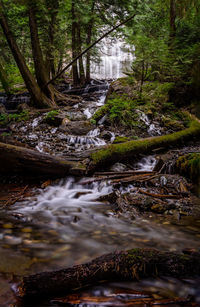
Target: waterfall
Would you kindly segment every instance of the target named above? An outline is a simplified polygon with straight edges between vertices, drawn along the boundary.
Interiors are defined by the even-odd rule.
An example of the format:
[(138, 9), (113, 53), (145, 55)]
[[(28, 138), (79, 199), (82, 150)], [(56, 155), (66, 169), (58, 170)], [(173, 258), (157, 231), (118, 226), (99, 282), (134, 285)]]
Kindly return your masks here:
[(134, 59), (134, 55), (133, 54), (134, 50), (130, 50), (130, 47), (120, 40), (111, 40), (111, 38), (105, 38), (99, 47), (100, 51), (100, 61), (97, 65), (97, 63), (93, 63), (91, 69), (92, 67), (92, 78), (101, 79), (116, 79), (124, 76), (124, 71), (128, 70), (129, 69), (131, 64)]

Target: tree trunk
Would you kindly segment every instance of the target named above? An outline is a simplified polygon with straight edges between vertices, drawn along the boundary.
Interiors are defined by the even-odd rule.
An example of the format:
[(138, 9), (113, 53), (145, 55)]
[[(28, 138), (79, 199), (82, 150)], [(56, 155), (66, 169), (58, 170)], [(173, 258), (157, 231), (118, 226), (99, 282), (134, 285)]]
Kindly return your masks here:
[(54, 51), (54, 45), (55, 33), (57, 17), (58, 13), (59, 3), (57, 0), (53, 1), (46, 0), (46, 7), (49, 8), (50, 6), (50, 21), (48, 29), (48, 43), (47, 47), (46, 60), (48, 68), (49, 68), (48, 75), (49, 79), (50, 77), (52, 78), (55, 76), (56, 72), (55, 66)]
[(36, 20), (35, 15), (35, 10), (34, 6), (35, 4), (31, 2), (29, 2), (29, 22), (31, 37), (32, 51), (34, 63), (36, 77), (39, 87), (44, 90), (45, 94), (52, 100), (52, 104), (55, 105), (54, 100), (54, 96), (55, 98), (56, 91), (52, 85), (45, 86), (49, 80), (48, 78), (48, 74), (44, 63), (42, 51), (40, 45), (38, 33), (38, 29)]
[(63, 158), (51, 156), (47, 154), (40, 153), (34, 150), (29, 149), (4, 143), (0, 143), (0, 174), (9, 175), (17, 174), (21, 174), (28, 177), (33, 176), (42, 177), (53, 177), (60, 178), (70, 174), (77, 175), (84, 175), (85, 171), (83, 166), (79, 166), (79, 163), (71, 161), (66, 160)]
[[(83, 59), (82, 55), (79, 59), (79, 69), (80, 81), (80, 85), (84, 85), (86, 81), (84, 67), (83, 63)], [(82, 40), (81, 35), (80, 20), (78, 25), (77, 23), (77, 38), (78, 50), (81, 51), (82, 51)]]
[(115, 144), (109, 145), (92, 154), (91, 155), (91, 162), (89, 167), (89, 171), (92, 172), (98, 169), (102, 169), (102, 167), (106, 167), (119, 161), (129, 161), (139, 154), (146, 154), (146, 153), (150, 154), (154, 149), (159, 148), (168, 149), (170, 145), (170, 147), (181, 145), (185, 145), (186, 142), (196, 138), (198, 139), (200, 135), (200, 121), (196, 117), (189, 114), (185, 113), (190, 121), (190, 127), (186, 129), (167, 135), (142, 139), (135, 141), (131, 141), (119, 144)]
[[(87, 26), (87, 36), (86, 41), (87, 47), (91, 44), (92, 38), (92, 31), (94, 23), (94, 19), (93, 16), (95, 4), (95, 0), (94, 0), (92, 4), (91, 12), (91, 16), (92, 16)], [(89, 50), (86, 55), (86, 83), (90, 83), (91, 79), (91, 51)]]
[[(74, 60), (77, 56), (77, 25), (75, 11), (75, 4), (73, 0), (72, 3), (72, 7), (71, 11), (72, 15), (72, 57)], [(74, 86), (80, 85), (79, 84), (79, 78), (77, 62), (79, 61), (75, 61), (72, 66), (73, 82)]]
[(14, 38), (14, 36), (9, 27), (8, 24), (6, 17), (3, 13), (3, 7), (1, 1), (0, 4), (0, 24), (3, 30), (4, 34), (12, 53), (18, 67), (22, 76), (26, 86), (32, 98), (34, 106), (38, 107), (39, 108), (51, 107), (53, 105), (52, 104), (51, 100), (47, 98), (45, 94), (43, 93), (38, 85), (35, 80), (27, 65), (26, 64), (25, 59), (21, 52), (20, 51), (18, 46)]
[(72, 291), (93, 285), (103, 281), (137, 280), (144, 277), (154, 277), (160, 275), (176, 277), (181, 277), (192, 276), (200, 274), (200, 254), (196, 252), (189, 254), (178, 254), (171, 252), (162, 252), (152, 249), (132, 249), (134, 250), (124, 251), (108, 254), (95, 259), (89, 263), (75, 266), (71, 268), (50, 272), (46, 272), (26, 277), (24, 277), (22, 282), (17, 291), (17, 295), (22, 298), (29, 299), (36, 297), (47, 296), (51, 297), (62, 294), (66, 295)]
[(7, 95), (10, 95), (10, 88), (9, 81), (7, 77), (7, 75), (5, 71), (1, 62), (0, 63), (0, 81), (2, 84), (2, 86), (4, 90)]
[(176, 34), (176, 23), (175, 25), (176, 17), (176, 0), (170, 0), (170, 42), (169, 40), (170, 47), (174, 48), (173, 47), (174, 41)]

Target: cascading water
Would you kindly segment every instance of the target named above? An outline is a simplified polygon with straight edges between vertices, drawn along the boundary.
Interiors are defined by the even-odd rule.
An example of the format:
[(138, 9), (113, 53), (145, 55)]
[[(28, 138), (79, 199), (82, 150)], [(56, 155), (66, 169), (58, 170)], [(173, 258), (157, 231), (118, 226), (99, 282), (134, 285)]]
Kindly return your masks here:
[(96, 63), (92, 65), (92, 77), (98, 79), (116, 79), (124, 76), (123, 72), (129, 69), (130, 69), (131, 64), (134, 59), (134, 50), (131, 50), (129, 46), (125, 45), (123, 41), (111, 39), (112, 38), (107, 38), (102, 41), (102, 43), (100, 46), (100, 60), (99, 64)]

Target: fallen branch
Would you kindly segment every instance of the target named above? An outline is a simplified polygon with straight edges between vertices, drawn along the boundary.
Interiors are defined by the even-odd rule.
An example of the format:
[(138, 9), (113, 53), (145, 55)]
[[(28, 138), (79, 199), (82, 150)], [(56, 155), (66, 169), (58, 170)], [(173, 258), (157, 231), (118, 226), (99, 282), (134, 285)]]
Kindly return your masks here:
[(171, 252), (163, 252), (152, 249), (134, 249), (129, 251), (124, 251), (108, 254), (100, 257), (86, 264), (74, 266), (74, 267), (52, 272), (46, 272), (25, 277), (17, 290), (17, 295), (22, 298), (29, 298), (47, 296), (52, 297), (59, 294), (66, 294), (71, 292), (102, 281), (119, 280), (134, 280), (140, 278), (161, 275), (179, 277), (196, 275), (200, 274), (200, 254), (196, 252), (191, 252), (191, 254), (178, 254)]
[(182, 195), (172, 195), (156, 194), (152, 193), (139, 189), (138, 192), (142, 194), (144, 194), (150, 196), (154, 198), (167, 199), (177, 199), (182, 198)]

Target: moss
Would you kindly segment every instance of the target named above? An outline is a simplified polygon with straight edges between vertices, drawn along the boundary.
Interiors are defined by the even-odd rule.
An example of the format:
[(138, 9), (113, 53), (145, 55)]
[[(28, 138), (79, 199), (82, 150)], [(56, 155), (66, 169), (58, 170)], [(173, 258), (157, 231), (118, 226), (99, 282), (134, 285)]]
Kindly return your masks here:
[(109, 107), (110, 107), (108, 103), (106, 104), (99, 109), (92, 117), (92, 121), (96, 121), (95, 122), (100, 120), (106, 113), (107, 115), (108, 110), (109, 112)]
[(130, 140), (128, 137), (122, 136), (117, 136), (114, 141), (113, 143), (116, 144), (126, 142)]
[(198, 178), (200, 178), (200, 153), (193, 153), (182, 156), (177, 160), (176, 165), (180, 173), (189, 177), (196, 180)]
[(182, 143), (188, 140), (195, 136), (200, 135), (200, 124), (195, 118), (188, 115), (188, 118), (190, 118), (190, 124), (189, 128), (167, 135), (149, 138), (136, 140), (137, 141), (131, 141), (120, 144), (113, 144), (108, 146), (104, 149), (102, 149), (95, 153), (91, 154), (92, 165), (95, 167), (103, 165), (109, 164), (116, 161), (131, 158), (135, 155), (140, 153), (148, 153), (152, 150), (159, 147), (168, 148), (171, 146), (177, 146), (178, 143)]

